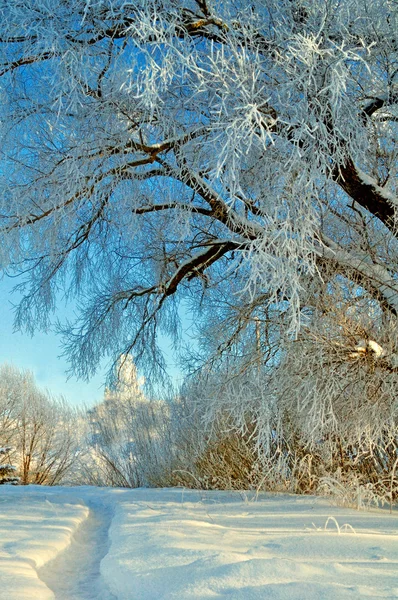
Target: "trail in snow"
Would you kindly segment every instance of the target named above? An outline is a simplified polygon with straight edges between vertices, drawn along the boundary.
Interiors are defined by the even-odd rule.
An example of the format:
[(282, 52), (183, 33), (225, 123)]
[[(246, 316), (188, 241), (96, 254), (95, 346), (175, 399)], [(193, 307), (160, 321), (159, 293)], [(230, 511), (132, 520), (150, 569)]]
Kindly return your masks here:
[[(215, 598), (234, 600), (359, 600), (398, 600), (398, 515), (385, 510), (355, 511), (347, 508), (331, 506), (328, 500), (317, 497), (274, 494), (260, 494), (253, 503), (248, 492), (244, 498), (237, 492), (225, 492), (172, 489), (148, 489), (44, 488), (32, 486), (0, 487), (0, 599), (17, 600), (117, 600), (162, 600), (200, 600)], [(57, 556), (71, 539), (73, 544), (50, 563), (50, 557)]]
[(112, 517), (109, 511), (102, 507), (90, 507), (89, 516), (78, 528), (72, 537), (71, 544), (53, 560), (47, 563), (38, 570), (39, 578), (53, 591), (56, 600), (118, 600), (111, 592), (100, 574), (100, 562), (108, 552), (109, 546), (108, 532)]

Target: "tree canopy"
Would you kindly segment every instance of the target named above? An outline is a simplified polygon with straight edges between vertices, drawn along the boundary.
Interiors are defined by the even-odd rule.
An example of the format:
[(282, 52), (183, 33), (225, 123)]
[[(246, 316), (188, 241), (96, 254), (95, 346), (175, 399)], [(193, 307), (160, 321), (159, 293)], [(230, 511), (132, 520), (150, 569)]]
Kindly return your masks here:
[(252, 2), (197, 0), (15, 0), (0, 0), (0, 195), (1, 261), (4, 271), (23, 274), (23, 298), (17, 314), (17, 326), (45, 326), (60, 289), (79, 298), (81, 312), (65, 333), (67, 350), (76, 373), (88, 377), (104, 354), (133, 353), (139, 365), (151, 360), (160, 373), (164, 364), (155, 344), (158, 330), (178, 335), (178, 303), (183, 299), (196, 309), (210, 305), (225, 326), (215, 349), (227, 349), (254, 319), (274, 322), (288, 332), (297, 332), (319, 292), (340, 276), (351, 297), (363, 296), (375, 314), (395, 318), (398, 312), (397, 194), (398, 48), (398, 8), (396, 0), (256, 0)]

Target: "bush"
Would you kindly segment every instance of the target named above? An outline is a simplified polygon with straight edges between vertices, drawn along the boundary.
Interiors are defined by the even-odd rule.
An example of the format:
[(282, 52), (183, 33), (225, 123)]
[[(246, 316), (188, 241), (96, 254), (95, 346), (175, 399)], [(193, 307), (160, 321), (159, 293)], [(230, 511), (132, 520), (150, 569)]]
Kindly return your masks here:
[(9, 461), (9, 455), (12, 449), (11, 447), (0, 448), (0, 485), (8, 484), (15, 485), (19, 482), (19, 477), (15, 475), (16, 469)]
[(16, 472), (20, 479), (20, 483), (25, 485), (29, 483), (51, 485), (59, 484), (73, 467), (78, 453), (78, 437), (75, 430), (80, 416), (61, 399), (55, 399), (38, 389), (30, 372), (23, 372), (8, 365), (3, 365), (0, 369), (0, 446), (13, 446), (11, 457), (16, 467)]

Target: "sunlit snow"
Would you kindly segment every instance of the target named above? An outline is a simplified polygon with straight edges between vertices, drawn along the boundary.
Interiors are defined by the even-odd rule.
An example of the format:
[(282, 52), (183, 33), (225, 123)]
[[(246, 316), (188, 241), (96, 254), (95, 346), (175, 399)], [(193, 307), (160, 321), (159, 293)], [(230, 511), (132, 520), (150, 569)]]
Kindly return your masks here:
[(139, 600), (229, 598), (239, 600), (269, 599), (276, 600), (325, 600), (398, 598), (398, 517), (387, 510), (357, 511), (330, 505), (326, 499), (313, 497), (263, 494), (255, 498), (252, 493), (202, 492), (182, 489), (130, 490), (125, 489), (18, 487), (3, 487), (0, 491), (0, 597), (9, 600)]

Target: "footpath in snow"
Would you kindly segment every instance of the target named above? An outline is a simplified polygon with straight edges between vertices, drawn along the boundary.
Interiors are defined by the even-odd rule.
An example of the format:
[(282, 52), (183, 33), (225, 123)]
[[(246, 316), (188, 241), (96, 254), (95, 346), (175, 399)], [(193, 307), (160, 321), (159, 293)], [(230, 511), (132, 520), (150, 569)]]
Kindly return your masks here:
[(54, 593), (56, 600), (116, 600), (116, 598), (110, 591), (100, 572), (101, 561), (109, 550), (108, 533), (111, 520), (110, 511), (100, 506), (91, 505), (87, 516), (72, 535), (70, 545), (54, 559), (47, 563), (37, 571), (39, 577)]
[(331, 506), (324, 498), (263, 494), (254, 502), (249, 495), (224, 492), (201, 492), (176, 489), (154, 490), (138, 490), (83, 488), (1, 487), (0, 493), (0, 600), (203, 600), (209, 598), (244, 600), (328, 600), (398, 598), (398, 514), (382, 510), (363, 512)]

